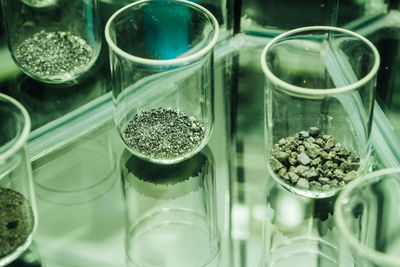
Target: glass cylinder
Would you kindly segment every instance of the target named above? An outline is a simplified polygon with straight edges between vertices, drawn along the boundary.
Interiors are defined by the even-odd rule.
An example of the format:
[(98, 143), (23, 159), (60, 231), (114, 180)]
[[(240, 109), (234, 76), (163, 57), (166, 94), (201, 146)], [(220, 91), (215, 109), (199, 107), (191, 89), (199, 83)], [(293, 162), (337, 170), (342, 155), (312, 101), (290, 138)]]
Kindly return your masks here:
[(7, 30), (9, 48), (15, 62), (25, 74), (41, 82), (52, 84), (74, 84), (87, 74), (97, 59), (101, 48), (101, 27), (98, 13), (97, 0), (21, 0), (17, 1), (9, 0), (2, 0), (5, 25)]
[(218, 38), (218, 23), (211, 13), (199, 5), (186, 1), (168, 1), (147, 0), (135, 2), (124, 7), (111, 16), (106, 25), (105, 34), (110, 50), (110, 63), (112, 76), (115, 123), (125, 145), (131, 152), (142, 159), (163, 164), (176, 163), (192, 156), (205, 146), (211, 134), (214, 118), (213, 96), (214, 92), (213, 69), (213, 48)]
[(366, 175), (354, 182), (348, 185), (340, 194), (335, 204), (334, 217), (337, 226), (340, 232), (341, 243), (340, 248), (340, 262), (338, 266), (382, 266), (389, 267), (400, 266), (400, 237), (399, 233), (400, 225), (400, 212), (398, 203), (400, 202), (400, 167), (389, 169), (383, 169)]
[(265, 137), (268, 160), (268, 167), (274, 179), (288, 190), (304, 196), (322, 198), (334, 195), (344, 186), (361, 174), (369, 170), (371, 166), (371, 153), (370, 136), (376, 77), (380, 62), (378, 51), (367, 39), (356, 33), (343, 29), (332, 27), (315, 26), (296, 29), (280, 35), (271, 41), (264, 49), (261, 58), (262, 67), (266, 77), (265, 94)]
[(155, 164), (141, 159), (131, 154), (128, 150), (124, 151), (120, 161), (120, 165), (126, 206), (127, 226), (125, 241), (127, 260), (128, 266), (142, 267), (183, 267), (218, 266), (220, 250), (220, 236), (217, 224), (215, 180), (214, 175), (214, 163), (211, 152), (206, 148), (188, 160), (176, 164), (164, 165)]
[(0, 265), (2, 266), (10, 263), (17, 259), (31, 244), (33, 235), (37, 227), (37, 220), (34, 194), (32, 184), (32, 174), (31, 170), (30, 159), (27, 153), (26, 144), (30, 131), (30, 119), (28, 113), (22, 105), (12, 98), (6, 95), (0, 93)]

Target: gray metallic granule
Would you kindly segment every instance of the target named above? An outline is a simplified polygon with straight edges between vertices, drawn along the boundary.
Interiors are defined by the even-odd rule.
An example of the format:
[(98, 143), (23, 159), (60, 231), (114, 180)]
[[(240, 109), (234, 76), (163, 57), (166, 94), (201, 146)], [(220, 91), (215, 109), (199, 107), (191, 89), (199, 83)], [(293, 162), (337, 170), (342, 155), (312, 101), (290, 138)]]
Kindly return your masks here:
[(15, 50), (14, 55), (15, 59), (26, 72), (37, 77), (51, 79), (55, 77), (59, 79), (63, 76), (71, 76), (82, 71), (89, 62), (92, 56), (93, 52), (92, 48), (80, 37), (74, 35), (69, 32), (55, 31), (57, 32), (47, 32), (42, 30), (42, 31), (36, 33), (22, 42)]
[(134, 115), (125, 128), (123, 136), (128, 146), (146, 156), (157, 159), (172, 159), (186, 154), (196, 149), (203, 140), (205, 136), (205, 132), (204, 127), (201, 123), (179, 111), (170, 109), (159, 108), (148, 111), (142, 111), (141, 113)]
[(307, 131), (301, 131), (293, 135), (279, 140), (273, 147), (271, 151), (270, 166), (277, 176), (287, 183), (296, 187), (308, 190), (317, 191), (325, 191), (341, 187), (358, 177), (356, 171), (360, 165), (360, 159), (356, 152), (346, 149), (330, 135), (320, 135), (320, 130), (316, 127), (312, 127)]
[(1, 258), (11, 253), (24, 243), (33, 230), (34, 223), (33, 212), (29, 203), (23, 195), (13, 190), (0, 187), (0, 258)]

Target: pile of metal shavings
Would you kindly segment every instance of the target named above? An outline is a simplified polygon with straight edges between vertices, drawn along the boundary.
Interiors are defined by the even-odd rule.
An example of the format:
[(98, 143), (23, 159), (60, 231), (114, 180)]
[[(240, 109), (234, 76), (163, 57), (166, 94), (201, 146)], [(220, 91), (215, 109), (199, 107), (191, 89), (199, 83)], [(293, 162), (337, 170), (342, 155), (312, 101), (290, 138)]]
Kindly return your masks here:
[(128, 146), (146, 156), (157, 159), (171, 159), (182, 156), (196, 149), (204, 139), (205, 135), (205, 130), (203, 125), (194, 118), (186, 115), (180, 111), (171, 109), (157, 108), (135, 114), (129, 122), (124, 130), (124, 139)]
[(20, 246), (24, 244), (33, 230), (34, 224), (34, 217), (32, 209), (27, 199), (21, 194), (13, 190), (0, 187), (0, 258), (6, 256), (16, 250)]
[(287, 183), (301, 189), (316, 191), (326, 191), (345, 186), (348, 183), (357, 177), (357, 171), (360, 165), (360, 159), (357, 153), (345, 148), (330, 135), (320, 135), (320, 129), (316, 127), (312, 127), (307, 131), (302, 131), (288, 137), (280, 139), (273, 147), (271, 151), (270, 166), (277, 176)]
[(26, 72), (36, 76), (45, 78), (65, 74), (73, 74), (82, 71), (89, 62), (92, 56), (93, 52), (92, 48), (81, 37), (73, 35), (72, 33), (59, 31), (55, 32), (47, 32), (43, 30), (36, 33), (32, 36), (24, 40), (15, 50), (14, 56), (16, 60)]

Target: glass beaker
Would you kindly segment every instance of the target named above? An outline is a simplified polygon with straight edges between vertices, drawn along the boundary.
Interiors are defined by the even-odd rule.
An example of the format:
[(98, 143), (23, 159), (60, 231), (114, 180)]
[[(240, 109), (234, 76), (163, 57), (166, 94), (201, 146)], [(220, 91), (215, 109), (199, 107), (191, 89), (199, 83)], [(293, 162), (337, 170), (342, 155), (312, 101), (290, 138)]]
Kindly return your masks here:
[(125, 244), (128, 266), (142, 267), (184, 267), (217, 266), (220, 252), (220, 236), (217, 224), (215, 180), (214, 175), (214, 162), (210, 150), (206, 146), (202, 151), (185, 161), (175, 164), (165, 165), (155, 164), (141, 159), (131, 154), (128, 150), (124, 150), (120, 162), (120, 167), (126, 204), (127, 226)]
[(399, 210), (400, 194), (400, 167), (389, 169), (383, 169), (366, 175), (358, 179), (342, 190), (335, 204), (334, 215), (335, 221), (340, 233), (341, 243), (339, 251), (339, 266), (383, 266), (387, 267), (400, 266), (400, 237), (399, 233), (400, 225), (400, 214)]
[(9, 49), (15, 62), (25, 74), (41, 82), (52, 84), (72, 84), (76, 83), (89, 72), (97, 59), (101, 48), (101, 27), (97, 8), (97, 0), (2, 0), (4, 19), (7, 32)]
[(332, 27), (314, 26), (292, 30), (280, 35), (271, 41), (264, 49), (261, 58), (261, 63), (266, 79), (264, 104), (266, 153), (268, 157), (268, 168), (276, 181), (289, 190), (303, 196), (322, 198), (334, 195), (344, 186), (361, 174), (369, 170), (371, 166), (371, 153), (370, 136), (376, 77), (380, 62), (378, 51), (367, 39), (356, 33), (343, 29)]
[(135, 155), (146, 160), (163, 164), (172, 164), (191, 157), (205, 146), (211, 134), (214, 118), (213, 96), (214, 92), (213, 69), (213, 48), (218, 38), (218, 23), (211, 13), (199, 5), (188, 1), (145, 1), (136, 2), (124, 7), (111, 16), (106, 25), (105, 34), (110, 51), (110, 63), (112, 76), (115, 124), (127, 148)]
[(14, 99), (4, 94), (0, 93), (0, 266), (7, 265), (19, 257), (31, 244), (33, 235), (36, 231), (37, 225), (36, 204), (32, 184), (32, 174), (31, 170), (30, 159), (27, 153), (26, 144), (30, 131), (30, 119), (28, 114), (24, 107)]

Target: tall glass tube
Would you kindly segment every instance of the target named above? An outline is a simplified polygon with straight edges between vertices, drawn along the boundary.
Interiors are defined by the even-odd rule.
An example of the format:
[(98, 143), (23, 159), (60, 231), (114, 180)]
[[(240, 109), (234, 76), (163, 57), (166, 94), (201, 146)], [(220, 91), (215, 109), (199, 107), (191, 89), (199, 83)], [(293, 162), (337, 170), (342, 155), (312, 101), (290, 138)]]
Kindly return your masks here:
[(400, 234), (399, 236), (400, 222), (399, 202), (400, 200), (400, 168), (396, 168), (380, 170), (366, 175), (352, 183), (341, 192), (335, 204), (335, 210), (334, 217), (340, 233), (341, 242), (339, 250), (340, 260), (338, 266), (350, 266), (375, 267), (382, 266), (389, 267), (400, 266)]
[(214, 91), (213, 72), (213, 48), (218, 38), (219, 29), (217, 21), (211, 13), (199, 5), (188, 1), (165, 1), (145, 0), (135, 2), (120, 9), (108, 21), (105, 30), (106, 39), (110, 49), (110, 63), (112, 76), (115, 123), (120, 135), (126, 146), (131, 152), (142, 159), (163, 164), (175, 163), (191, 157), (205, 146), (210, 136), (213, 126), (214, 118), (213, 95)]
[(371, 166), (371, 153), (370, 136), (376, 76), (380, 61), (377, 49), (365, 38), (353, 32), (341, 28), (316, 26), (296, 29), (280, 35), (271, 41), (265, 48), (261, 57), (261, 64), (266, 77), (265, 96), (265, 136), (268, 159), (268, 167), (273, 177), (283, 186), (289, 190), (302, 195), (312, 197), (326, 197), (334, 195), (344, 186), (359, 175), (369, 170)]
[(24, 107), (15, 100), (8, 96), (0, 93), (0, 264), (1, 266), (11, 263), (27, 249), (31, 243), (32, 239), (37, 227), (36, 204), (32, 184), (32, 174), (31, 170), (30, 159), (27, 153), (26, 144), (30, 131), (30, 119), (28, 114)]
[(2, 0), (4, 19), (7, 32), (9, 49), (15, 62), (25, 74), (41, 82), (52, 84), (74, 84), (81, 80), (90, 70), (98, 58), (101, 47), (101, 28), (97, 0), (21, 0), (17, 1), (9, 0)]

